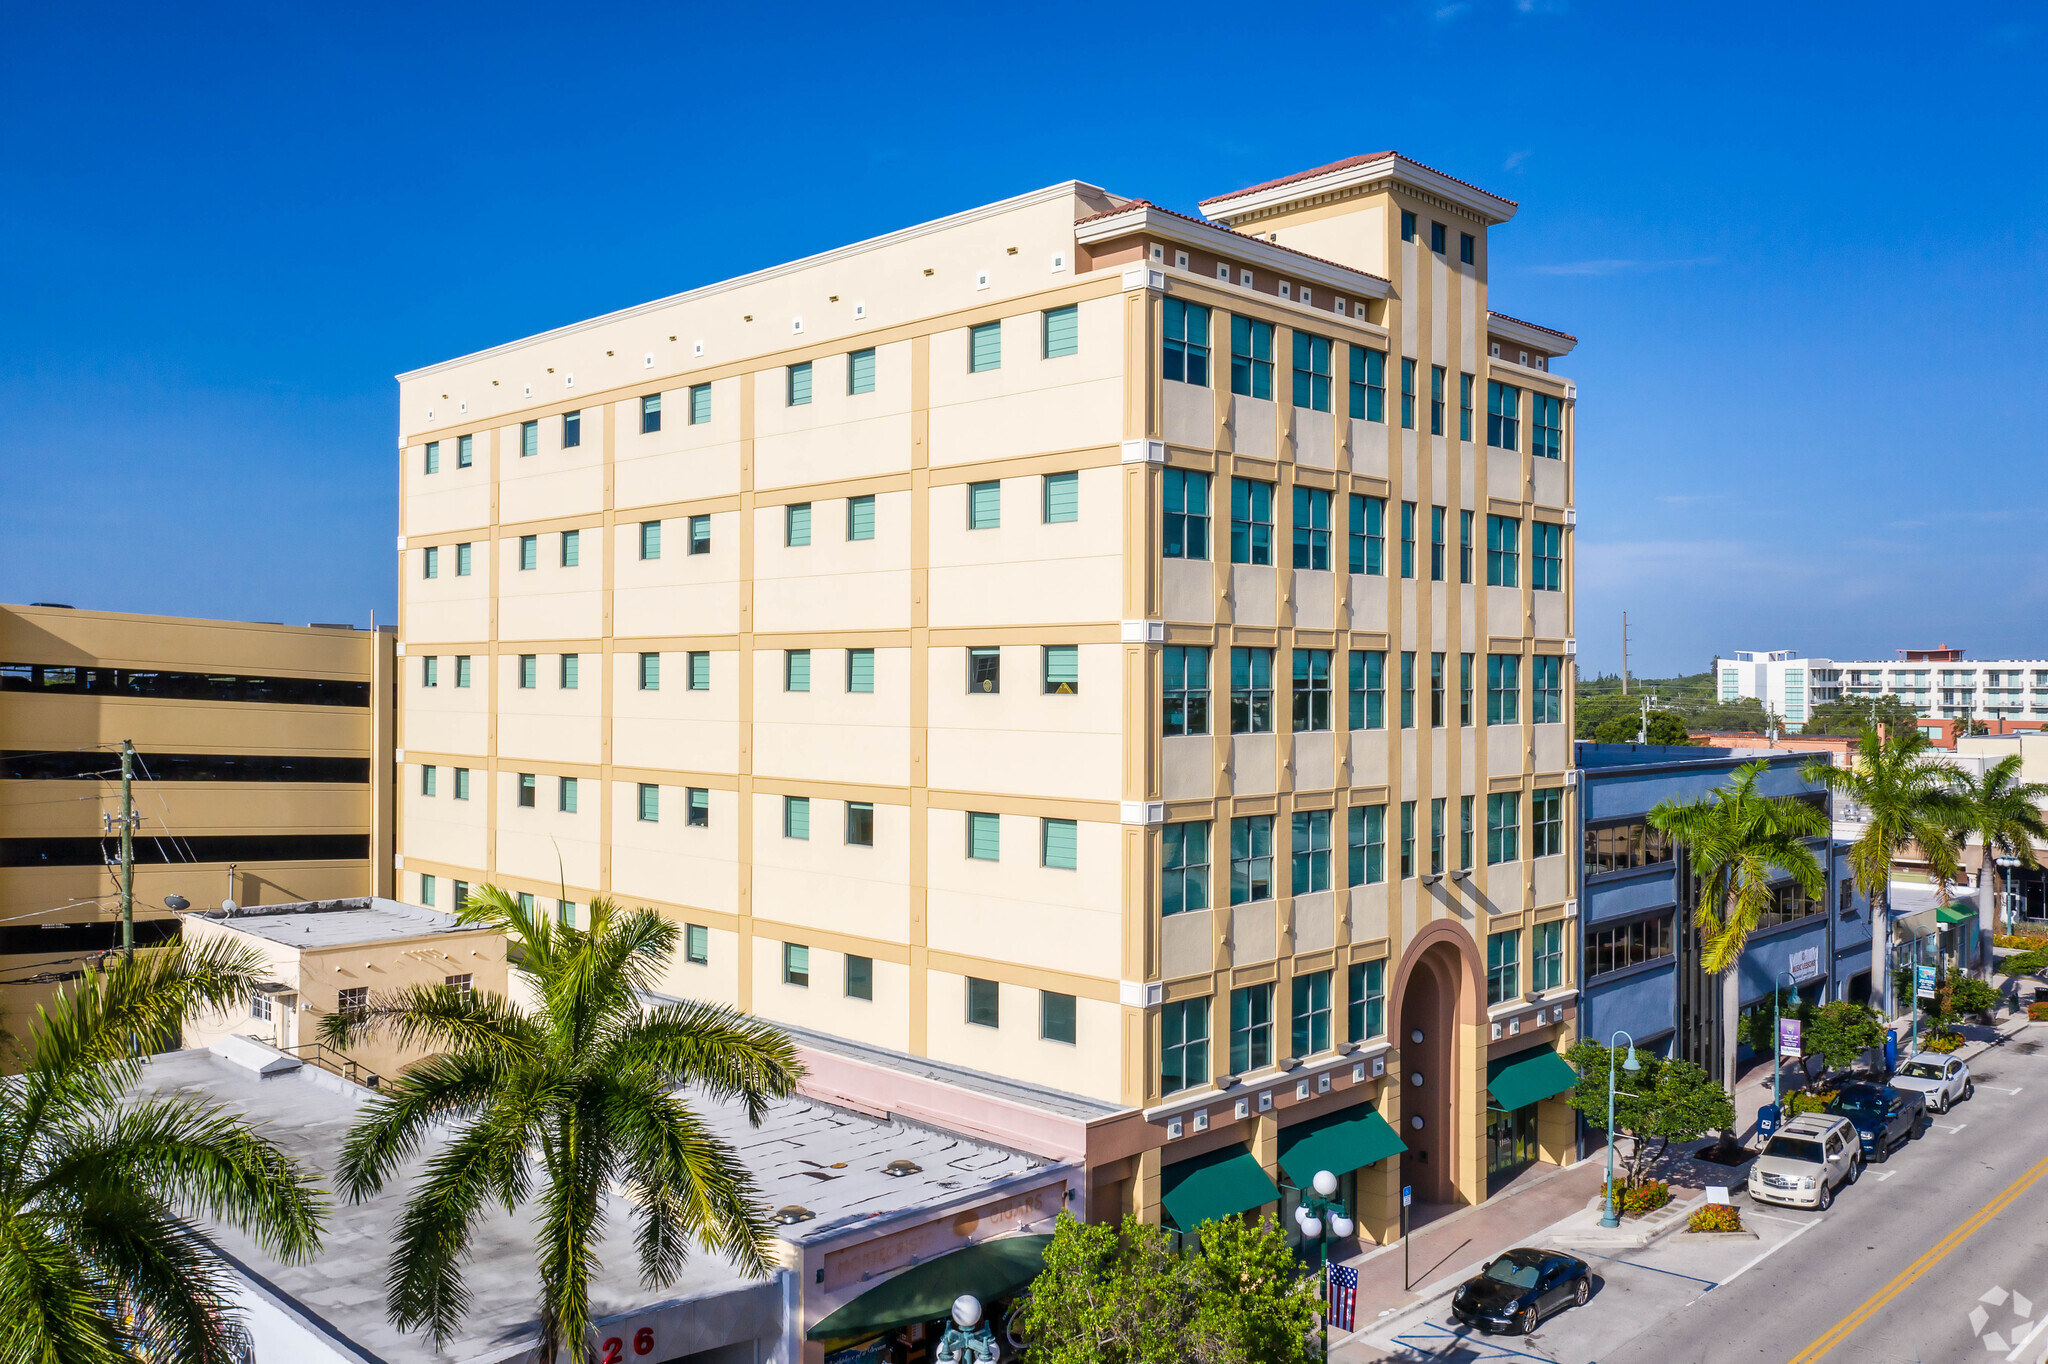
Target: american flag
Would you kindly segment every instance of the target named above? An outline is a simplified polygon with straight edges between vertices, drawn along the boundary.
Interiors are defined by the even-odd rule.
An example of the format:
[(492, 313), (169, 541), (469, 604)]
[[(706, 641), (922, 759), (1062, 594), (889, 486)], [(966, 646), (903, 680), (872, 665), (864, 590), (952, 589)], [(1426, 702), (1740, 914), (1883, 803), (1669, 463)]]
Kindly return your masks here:
[(1330, 1329), (1349, 1332), (1355, 1329), (1358, 1281), (1358, 1271), (1354, 1265), (1334, 1264), (1328, 1267), (1328, 1296), (1330, 1309), (1329, 1322)]

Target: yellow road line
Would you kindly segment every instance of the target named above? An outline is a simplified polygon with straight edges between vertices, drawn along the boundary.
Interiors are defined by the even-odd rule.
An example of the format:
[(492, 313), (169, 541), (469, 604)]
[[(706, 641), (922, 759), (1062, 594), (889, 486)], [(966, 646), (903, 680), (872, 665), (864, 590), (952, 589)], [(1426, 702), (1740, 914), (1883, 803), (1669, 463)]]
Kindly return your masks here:
[(1994, 1197), (1976, 1213), (1902, 1271), (1881, 1289), (1791, 1360), (1787, 1364), (1815, 1364), (1857, 1328), (1958, 1247), (1993, 1217), (2048, 1173), (2048, 1159), (2044, 1159)]

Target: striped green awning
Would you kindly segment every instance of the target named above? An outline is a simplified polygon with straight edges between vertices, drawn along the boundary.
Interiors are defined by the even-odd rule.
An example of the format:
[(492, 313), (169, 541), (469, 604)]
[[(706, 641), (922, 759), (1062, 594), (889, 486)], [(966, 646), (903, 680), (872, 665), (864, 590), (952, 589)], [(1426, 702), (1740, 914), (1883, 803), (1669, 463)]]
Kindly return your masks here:
[(1966, 901), (1958, 901), (1939, 906), (1935, 909), (1938, 922), (1947, 925), (1977, 921), (1977, 911), (1974, 905)]
[(1341, 1174), (1365, 1167), (1406, 1150), (1405, 1144), (1383, 1117), (1369, 1105), (1362, 1104), (1333, 1115), (1280, 1131), (1280, 1165), (1297, 1188), (1308, 1189), (1318, 1170)]
[(1162, 1173), (1162, 1203), (1178, 1229), (1191, 1233), (1203, 1222), (1233, 1216), (1279, 1200), (1278, 1187), (1257, 1160), (1240, 1145), (1167, 1167)]
[(1495, 1107), (1510, 1112), (1574, 1088), (1579, 1077), (1569, 1064), (1552, 1049), (1544, 1048), (1535, 1052), (1509, 1057), (1496, 1069), (1490, 1062), (1488, 1086)]

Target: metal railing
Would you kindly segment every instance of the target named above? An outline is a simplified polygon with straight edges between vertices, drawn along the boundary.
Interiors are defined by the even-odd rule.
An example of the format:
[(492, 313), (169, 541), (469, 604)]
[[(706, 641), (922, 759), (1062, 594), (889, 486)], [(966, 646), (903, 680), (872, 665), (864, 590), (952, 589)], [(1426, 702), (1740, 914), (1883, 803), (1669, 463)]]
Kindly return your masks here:
[(373, 1089), (381, 1088), (381, 1077), (346, 1055), (321, 1043), (315, 1042), (282, 1049), (288, 1054), (316, 1065), (351, 1082)]

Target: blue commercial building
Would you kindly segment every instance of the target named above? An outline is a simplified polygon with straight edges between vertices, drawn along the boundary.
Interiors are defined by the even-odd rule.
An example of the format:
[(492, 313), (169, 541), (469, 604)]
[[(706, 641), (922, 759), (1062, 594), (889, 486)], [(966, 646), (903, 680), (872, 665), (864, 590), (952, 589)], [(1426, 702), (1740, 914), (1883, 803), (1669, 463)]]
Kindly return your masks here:
[[(1830, 796), (1801, 772), (1818, 755), (1808, 752), (1580, 742), (1576, 747), (1582, 875), (1577, 903), (1580, 928), (1580, 1037), (1604, 1041), (1621, 1029), (1661, 1053), (1693, 1061), (1720, 1075), (1722, 989), (1702, 971), (1699, 933), (1693, 923), (1697, 889), (1684, 849), (1648, 826), (1646, 816), (1661, 800), (1696, 800), (1724, 784), (1745, 763), (1764, 762), (1761, 790), (1772, 796), (1809, 801), (1830, 814)], [(1770, 1008), (1775, 988), (1795, 986), (1807, 1000), (1868, 999), (1870, 992), (1870, 913), (1847, 863), (1847, 846), (1824, 837), (1813, 844), (1828, 872), (1827, 893), (1813, 900), (1787, 878), (1747, 945), (1738, 972), (1741, 1011)]]

